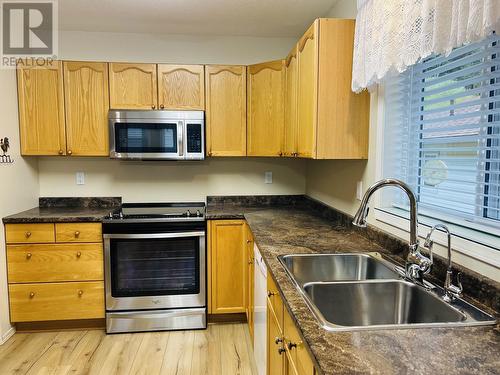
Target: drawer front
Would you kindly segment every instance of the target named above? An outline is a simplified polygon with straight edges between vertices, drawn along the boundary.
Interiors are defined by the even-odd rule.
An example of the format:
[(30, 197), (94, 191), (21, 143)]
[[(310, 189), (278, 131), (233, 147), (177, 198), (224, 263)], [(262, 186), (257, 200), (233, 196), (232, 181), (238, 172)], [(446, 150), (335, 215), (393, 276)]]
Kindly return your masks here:
[(46, 223), (42, 224), (5, 224), (6, 242), (9, 243), (51, 243), (55, 242), (54, 228), (54, 224), (50, 223)]
[(11, 322), (43, 321), (58, 320), (85, 319), (91, 319), (104, 318), (105, 314), (104, 305), (104, 284), (101, 280), (97, 282), (81, 282), (59, 283), (33, 284), (9, 284), (10, 314)]
[(280, 330), (283, 331), (283, 303), (277, 287), (272, 278), (268, 272), (267, 279), (267, 289), (268, 299), (273, 311), (276, 317)]
[(56, 237), (56, 242), (102, 242), (102, 227), (101, 223), (55, 223)]
[(7, 245), (8, 283), (14, 283), (44, 282), (67, 281), (82, 281), (103, 280), (103, 248), (102, 244), (94, 244), (87, 243), (83, 244), (57, 244), (41, 245), (43, 244)]

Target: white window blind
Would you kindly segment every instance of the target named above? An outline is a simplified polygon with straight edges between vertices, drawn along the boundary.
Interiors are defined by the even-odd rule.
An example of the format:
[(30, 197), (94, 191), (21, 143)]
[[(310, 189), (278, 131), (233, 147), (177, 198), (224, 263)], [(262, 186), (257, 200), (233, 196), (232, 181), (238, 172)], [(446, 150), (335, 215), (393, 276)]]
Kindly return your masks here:
[[(429, 216), (486, 231), (500, 229), (500, 38), (494, 34), (485, 40), (456, 49), (448, 56), (434, 56), (426, 59), (396, 77), (388, 79), (385, 85), (385, 115), (384, 176), (400, 178), (410, 184), (416, 193), (419, 203), (419, 212)], [(384, 198), (386, 207), (407, 210), (407, 197), (395, 192)]]

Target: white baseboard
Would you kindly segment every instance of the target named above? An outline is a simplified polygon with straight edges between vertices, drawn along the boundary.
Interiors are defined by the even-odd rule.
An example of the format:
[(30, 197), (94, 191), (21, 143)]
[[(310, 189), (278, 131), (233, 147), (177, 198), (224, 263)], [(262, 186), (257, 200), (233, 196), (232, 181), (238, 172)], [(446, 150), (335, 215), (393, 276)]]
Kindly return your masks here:
[(11, 326), (5, 333), (1, 335), (0, 340), (0, 345), (2, 345), (12, 336), (13, 336), (16, 331), (15, 327), (13, 326)]

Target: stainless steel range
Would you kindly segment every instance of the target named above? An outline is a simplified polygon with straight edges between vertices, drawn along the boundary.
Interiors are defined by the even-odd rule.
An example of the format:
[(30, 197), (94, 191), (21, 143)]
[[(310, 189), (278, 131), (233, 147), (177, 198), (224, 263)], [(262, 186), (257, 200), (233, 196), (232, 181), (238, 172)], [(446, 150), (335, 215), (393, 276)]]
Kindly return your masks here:
[(195, 329), (206, 329), (206, 227), (204, 203), (149, 203), (147, 204), (123, 204), (120, 210), (110, 213), (103, 223), (106, 305), (106, 325), (108, 333), (166, 330)]

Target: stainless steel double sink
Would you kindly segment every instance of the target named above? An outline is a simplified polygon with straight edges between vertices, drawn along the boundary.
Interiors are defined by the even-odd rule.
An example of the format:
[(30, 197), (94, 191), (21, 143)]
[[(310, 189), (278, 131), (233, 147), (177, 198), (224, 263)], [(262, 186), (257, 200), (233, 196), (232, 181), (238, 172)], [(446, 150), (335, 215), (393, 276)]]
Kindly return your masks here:
[(317, 319), (324, 328), (331, 331), (349, 331), (358, 330), (473, 326), (495, 324), (496, 320), (490, 315), (461, 299), (448, 303), (441, 298), (444, 292), (442, 288), (430, 283), (423, 287), (402, 279), (398, 266), (384, 259), (377, 253), (364, 253), (362, 254), (298, 254), (279, 256), (278, 258)]

